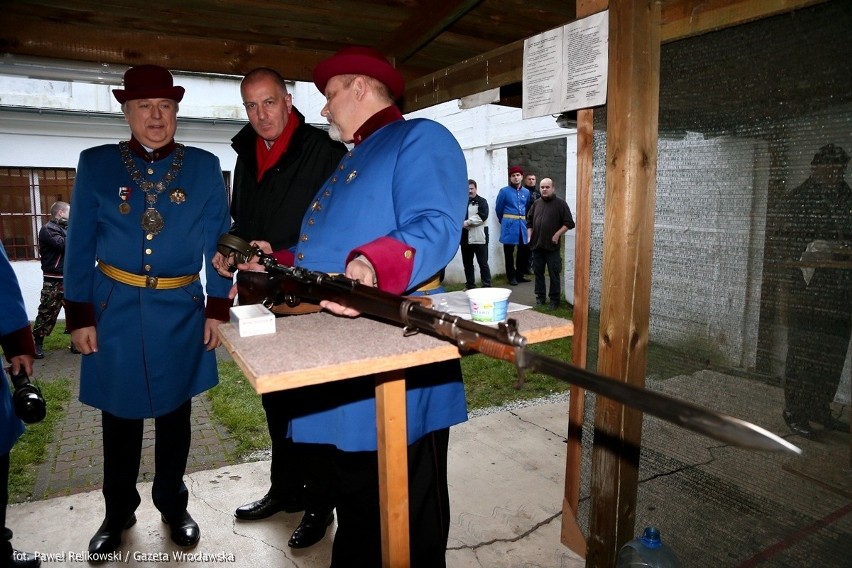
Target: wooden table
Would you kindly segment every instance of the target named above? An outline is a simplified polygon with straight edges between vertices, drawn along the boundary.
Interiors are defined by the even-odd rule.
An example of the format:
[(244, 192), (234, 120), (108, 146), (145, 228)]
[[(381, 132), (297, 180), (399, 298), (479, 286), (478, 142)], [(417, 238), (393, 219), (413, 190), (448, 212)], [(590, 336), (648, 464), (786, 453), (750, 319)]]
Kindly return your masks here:
[[(233, 324), (222, 324), (219, 329), (222, 341), (257, 392), (266, 393), (376, 374), (376, 403), (382, 532), (383, 566), (396, 568), (409, 566), (408, 484), (406, 409), (404, 369), (413, 366), (459, 358), (459, 349), (450, 341), (422, 334), (404, 337), (400, 327), (363, 317), (349, 319), (322, 312), (276, 319), (276, 333), (242, 338)], [(572, 321), (529, 310), (511, 313), (528, 342), (532, 343), (567, 337), (573, 334)]]

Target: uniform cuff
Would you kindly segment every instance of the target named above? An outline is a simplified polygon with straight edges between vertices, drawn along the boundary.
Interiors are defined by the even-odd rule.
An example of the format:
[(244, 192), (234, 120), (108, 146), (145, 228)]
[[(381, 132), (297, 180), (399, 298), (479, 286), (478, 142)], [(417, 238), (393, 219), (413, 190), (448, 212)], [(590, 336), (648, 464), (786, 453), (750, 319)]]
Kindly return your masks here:
[(25, 355), (35, 356), (35, 347), (31, 327), (29, 325), (0, 337), (0, 341), (6, 360), (11, 363), (11, 359), (16, 356)]
[(405, 243), (389, 237), (381, 237), (351, 251), (347, 259), (347, 264), (357, 256), (362, 255), (367, 258), (375, 270), (378, 288), (384, 291), (395, 294), (401, 294), (407, 289), (414, 267), (415, 249)]
[(294, 266), (295, 257), (293, 251), (286, 249), (281, 249), (283, 250), (273, 251), (271, 255), (279, 264), (290, 267)]
[(225, 322), (228, 322), (230, 318), (230, 310), (234, 301), (228, 298), (210, 297), (208, 296), (205, 310), (205, 314), (208, 319), (214, 319)]
[(77, 329), (96, 326), (96, 319), (93, 304), (88, 302), (77, 302), (64, 299), (63, 304), (66, 316), (66, 330), (70, 332)]

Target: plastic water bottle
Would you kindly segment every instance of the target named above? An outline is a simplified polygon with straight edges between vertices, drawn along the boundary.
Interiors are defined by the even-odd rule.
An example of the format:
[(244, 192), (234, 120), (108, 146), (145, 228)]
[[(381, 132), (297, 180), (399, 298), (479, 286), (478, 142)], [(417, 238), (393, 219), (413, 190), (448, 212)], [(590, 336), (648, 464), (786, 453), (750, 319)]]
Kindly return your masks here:
[(620, 549), (617, 557), (616, 568), (681, 568), (677, 558), (671, 549), (661, 541), (660, 532), (656, 527), (646, 527), (643, 534), (627, 543)]

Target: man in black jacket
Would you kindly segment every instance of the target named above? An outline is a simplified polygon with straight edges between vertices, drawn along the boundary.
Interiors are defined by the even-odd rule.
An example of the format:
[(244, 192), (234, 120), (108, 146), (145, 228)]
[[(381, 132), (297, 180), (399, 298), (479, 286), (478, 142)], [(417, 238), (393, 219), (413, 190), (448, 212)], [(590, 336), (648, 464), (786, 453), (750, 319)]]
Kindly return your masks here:
[(37, 315), (33, 328), (33, 333), (36, 351), (35, 358), (40, 359), (44, 358), (43, 347), (44, 338), (52, 332), (56, 323), (58, 315), (61, 309), (64, 292), (63, 277), (63, 267), (65, 252), (65, 242), (70, 206), (67, 202), (58, 201), (51, 206), (51, 219), (39, 230), (39, 248), (43, 278), (43, 283)]
[[(296, 244), (302, 219), (317, 190), (333, 171), (347, 150), (343, 144), (332, 141), (325, 132), (306, 123), (303, 115), (294, 107), (284, 79), (273, 69), (261, 68), (248, 72), (241, 84), (241, 96), (250, 122), (231, 141), (237, 156), (231, 211), (233, 222), (230, 232), (259, 246), (285, 264), (292, 264), (292, 256), (287, 249)], [(296, 548), (311, 546), (322, 538), (333, 519), (333, 505), (326, 479), (327, 469), (322, 446), (310, 444), (296, 444), (287, 437), (288, 422), (296, 406), (293, 394), (283, 391), (261, 395), (272, 442), (271, 488), (260, 500), (239, 507), (234, 514), (240, 520), (256, 520), (266, 518), (279, 511), (294, 512), (306, 510), (302, 520), (290, 539), (289, 546)], [(229, 274), (226, 260), (218, 253), (212, 262), (220, 273)]]

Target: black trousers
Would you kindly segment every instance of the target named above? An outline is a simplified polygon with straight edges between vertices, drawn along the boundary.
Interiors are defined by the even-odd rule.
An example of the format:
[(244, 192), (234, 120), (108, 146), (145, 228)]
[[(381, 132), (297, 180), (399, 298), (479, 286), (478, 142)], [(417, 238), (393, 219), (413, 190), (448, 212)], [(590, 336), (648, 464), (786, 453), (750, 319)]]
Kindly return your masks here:
[(491, 277), (490, 268), (488, 264), (488, 244), (472, 244), (462, 243), (460, 246), (466, 282), (466, 288), (471, 288), (475, 287), (475, 275), (473, 262), (474, 256), (479, 267), (482, 284), (485, 287), (491, 287)]
[(813, 311), (800, 307), (790, 312), (788, 324), (788, 348), (785, 371), (785, 409), (799, 418), (820, 420), (824, 415), (835, 396), (839, 384), (852, 331), (852, 318), (847, 313), (837, 317), (828, 317), (824, 311)]
[[(141, 501), (136, 485), (140, 467), (144, 420), (120, 418), (104, 411), (102, 415), (104, 463), (104, 479), (103, 494), (105, 499), (107, 519), (115, 523), (123, 523), (136, 509)], [(188, 490), (183, 480), (191, 442), (191, 399), (171, 413), (155, 418), (155, 473), (152, 491), (153, 502), (159, 511), (167, 518), (175, 516), (186, 510), (188, 502)]]
[(297, 443), (287, 436), (288, 424), (294, 413), (293, 404), (299, 404), (294, 391), (281, 391), (264, 394), (261, 396), (271, 440), (270, 497), (277, 499), (283, 499), (293, 495), (301, 495), (307, 511), (322, 513), (334, 508), (331, 492), (331, 455), (334, 448), (326, 445)]
[(6, 508), (8, 504), (8, 483), (10, 464), (9, 452), (0, 456), (0, 562), (4, 561), (10, 557), (12, 553), (11, 541), (13, 534), (11, 530), (6, 527)]
[(504, 244), (503, 246), (507, 280), (512, 281), (516, 281), (527, 273), (529, 265), (529, 246), (524, 244), (517, 245), (517, 254), (515, 254), (516, 245)]
[(532, 261), (535, 278), (534, 289), (537, 300), (544, 301), (547, 295), (544, 275), (546, 267), (548, 273), (550, 289), (549, 298), (552, 303), (559, 303), (561, 295), (562, 262), (559, 250), (549, 251), (542, 249), (533, 250), (533, 256)]
[[(378, 466), (377, 452), (346, 452), (334, 450), (334, 476), (338, 526), (333, 545), (331, 568), (382, 568), (382, 558)], [(447, 458), (449, 429), (442, 429), (426, 435), (408, 447), (410, 555), (412, 568), (442, 568), (446, 566), (445, 557), (450, 523), (447, 481)]]

